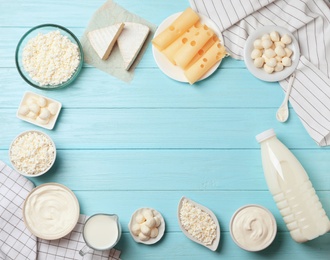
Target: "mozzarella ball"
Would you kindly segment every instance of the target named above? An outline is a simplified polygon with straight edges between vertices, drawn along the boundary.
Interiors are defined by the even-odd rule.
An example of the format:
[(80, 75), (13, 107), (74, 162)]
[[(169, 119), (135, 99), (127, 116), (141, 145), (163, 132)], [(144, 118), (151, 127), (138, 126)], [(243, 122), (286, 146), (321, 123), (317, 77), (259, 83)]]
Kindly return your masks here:
[(292, 64), (291, 59), (292, 58), (286, 57), (285, 56), (282, 60), (282, 64), (286, 67), (287, 67), (291, 66), (291, 62)]
[(47, 108), (48, 108), (49, 112), (53, 115), (55, 115), (58, 111), (58, 105), (55, 103), (50, 103)]
[(264, 68), (265, 72), (269, 74), (270, 74), (274, 71), (274, 67), (271, 67), (266, 64), (265, 63)]
[(276, 73), (277, 72), (282, 71), (284, 68), (283, 64), (280, 62), (278, 62), (275, 67), (274, 69)]
[(290, 48), (285, 48), (284, 51), (285, 49), (286, 55), (284, 55), (290, 58), (293, 52)]
[(159, 232), (158, 227), (157, 229), (156, 227), (152, 229), (150, 233), (150, 237), (152, 238), (156, 238), (158, 236)]
[(283, 35), (281, 38), (281, 42), (283, 42), (285, 44), (290, 44), (292, 41), (291, 37), (287, 34)]
[(31, 97), (29, 97), (28, 99), (27, 97), (26, 103), (28, 106), (33, 103), (36, 103), (35, 99)]
[(30, 111), (28, 106), (26, 105), (22, 105), (19, 109), (18, 113), (21, 115), (26, 116)]
[(279, 32), (273, 31), (270, 33), (270, 39), (274, 42), (281, 40), (280, 39), (280, 37), (278, 33)]
[(160, 217), (156, 216), (157, 217), (154, 217), (155, 222), (155, 226), (158, 227), (160, 226), (161, 222), (161, 221)]
[(30, 111), (26, 116), (32, 119), (36, 119), (37, 115), (37, 114), (32, 111)]
[(141, 232), (140, 231), (139, 235), (138, 235), (140, 240), (143, 241), (148, 241), (150, 237), (145, 235)]
[(261, 40), (270, 40), (271, 39), (269, 34), (264, 34), (261, 38)]
[(37, 104), (41, 107), (45, 107), (47, 104), (47, 100), (45, 98), (41, 97), (39, 97), (37, 101)]
[(255, 59), (261, 56), (262, 54), (261, 50), (257, 49), (254, 49), (251, 53), (251, 58), (254, 59)]
[(275, 60), (276, 58), (277, 62), (281, 62), (282, 61), (282, 57), (278, 56), (275, 56)]
[(149, 209), (144, 209), (142, 212), (142, 213), (145, 218), (145, 219), (149, 219), (154, 217), (152, 211)]
[(285, 48), (285, 44), (283, 42), (279, 41), (275, 42), (274, 41), (274, 45), (277, 47), (278, 46), (282, 46), (280, 47)]
[(260, 68), (263, 66), (265, 61), (263, 57), (259, 57), (255, 59), (254, 62), (255, 67)]
[(36, 114), (39, 114), (40, 110), (40, 107), (35, 103), (31, 103), (29, 106), (29, 110)]
[(44, 119), (40, 118), (40, 117), (39, 115), (36, 119), (37, 123), (44, 125), (46, 125), (49, 121), (49, 119)]
[(285, 50), (281, 46), (277, 46), (275, 49), (275, 51), (276, 55), (280, 57), (284, 57), (286, 54)]
[(146, 220), (147, 219), (143, 216), (144, 215), (140, 213), (136, 215), (135, 220), (138, 224), (141, 224), (145, 222)]
[(131, 229), (132, 233), (136, 236), (138, 236), (141, 230), (140, 229), (140, 224), (136, 223), (134, 224), (133, 224)]
[(150, 228), (152, 228), (156, 226), (156, 223), (154, 218), (150, 218), (146, 220), (145, 225), (149, 227)]
[(47, 120), (49, 119), (51, 115), (48, 109), (46, 108), (42, 108), (40, 113), (39, 116), (41, 119)]
[(271, 47), (273, 43), (272, 42), (270, 39), (265, 39), (263, 40), (262, 41), (262, 45), (264, 49), (267, 49)]
[(256, 39), (253, 44), (254, 48), (257, 49), (262, 49), (263, 48), (261, 39)]
[(144, 223), (140, 225), (140, 229), (143, 234), (147, 236), (150, 236), (151, 229)]
[(277, 62), (278, 61), (274, 58), (270, 58), (272, 59), (269, 59), (266, 63), (267, 66), (275, 68), (274, 67), (276, 66)]
[(270, 49), (266, 49), (264, 52), (265, 56), (269, 59), (275, 57), (276, 55), (275, 51), (273, 49), (269, 48)]

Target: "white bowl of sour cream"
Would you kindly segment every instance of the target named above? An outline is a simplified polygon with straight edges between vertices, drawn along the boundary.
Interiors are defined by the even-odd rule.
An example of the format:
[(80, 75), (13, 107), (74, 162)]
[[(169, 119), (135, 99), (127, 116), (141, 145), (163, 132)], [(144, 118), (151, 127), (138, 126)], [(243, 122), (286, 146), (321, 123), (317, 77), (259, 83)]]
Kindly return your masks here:
[(275, 218), (269, 210), (259, 205), (251, 204), (252, 205), (247, 205), (240, 208), (233, 214), (230, 224), (230, 233), (233, 240), (238, 246), (245, 250), (254, 252), (256, 251), (260, 251), (268, 247), (273, 241), (276, 235), (277, 231), (277, 226)]
[(63, 185), (56, 183), (47, 183), (38, 186), (30, 192), (25, 201), (23, 207), (23, 219), (26, 226), (31, 233), (37, 237), (48, 240), (55, 240), (64, 237), (72, 231), (76, 225), (79, 217), (80, 211), (79, 203), (74, 193), (70, 189)]

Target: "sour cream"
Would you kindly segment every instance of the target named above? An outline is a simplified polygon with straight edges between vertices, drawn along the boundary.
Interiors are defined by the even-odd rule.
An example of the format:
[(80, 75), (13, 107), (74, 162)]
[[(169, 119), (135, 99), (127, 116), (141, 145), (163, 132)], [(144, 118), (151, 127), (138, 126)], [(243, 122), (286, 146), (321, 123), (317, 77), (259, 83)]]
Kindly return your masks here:
[(259, 251), (264, 249), (270, 245), (274, 239), (277, 231), (277, 227), (275, 219), (271, 212), (264, 208), (258, 205), (248, 205), (243, 207), (242, 207), (235, 212), (231, 220), (230, 227), (231, 236), (236, 244), (242, 248), (248, 251)]
[(77, 199), (73, 192), (64, 186), (56, 183), (42, 184), (36, 188), (30, 193), (25, 202), (23, 208), (23, 215), (24, 221), (28, 229), (36, 236), (40, 238), (51, 240), (60, 238), (68, 234), (75, 226), (79, 217), (79, 204)]

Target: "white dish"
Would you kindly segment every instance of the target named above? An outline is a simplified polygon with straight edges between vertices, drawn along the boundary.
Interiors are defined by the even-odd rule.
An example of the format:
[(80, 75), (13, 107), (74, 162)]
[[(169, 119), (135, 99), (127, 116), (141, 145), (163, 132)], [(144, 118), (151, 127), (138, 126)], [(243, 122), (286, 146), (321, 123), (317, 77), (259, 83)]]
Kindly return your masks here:
[[(204, 206), (197, 203), (185, 197), (182, 197), (179, 202), (177, 214), (179, 225), (182, 231), (188, 238), (197, 243), (215, 252), (218, 247), (220, 240), (220, 226), (217, 218), (213, 212)], [(212, 244), (210, 245), (206, 245), (201, 242), (191, 235), (188, 232), (183, 226), (181, 222), (180, 215), (180, 211), (184, 200), (186, 200), (192, 204), (196, 207), (199, 208), (210, 216), (214, 222), (216, 226), (216, 237)]]
[[(244, 49), (244, 60), (247, 67), (250, 72), (256, 77), (260, 79), (265, 81), (272, 82), (279, 81), (284, 79), (291, 75), (295, 70), (298, 64), (300, 56), (300, 51), (298, 42), (291, 32), (286, 29), (282, 27), (278, 26), (268, 25), (270, 26), (265, 26), (261, 27), (256, 30), (250, 35), (246, 41)], [(292, 59), (292, 65), (289, 67), (285, 67), (282, 71), (278, 72), (274, 72), (270, 75), (261, 68), (254, 67), (253, 59), (251, 57), (251, 53), (254, 48), (253, 44), (256, 39), (262, 37), (265, 33), (269, 33), (273, 31), (277, 31), (281, 35), (288, 34), (292, 39), (292, 43), (287, 45), (293, 52), (291, 59)]]
[[(154, 244), (158, 242), (163, 236), (165, 231), (165, 223), (164, 219), (160, 213), (156, 210), (152, 208), (140, 208), (134, 212), (128, 225), (129, 230), (131, 235), (136, 242), (138, 243), (142, 243), (148, 245)], [(154, 238), (150, 238), (149, 240), (145, 241), (140, 240), (139, 237), (134, 235), (132, 231), (132, 227), (136, 222), (135, 223), (135, 218), (138, 214), (142, 213), (144, 209), (148, 209), (152, 211), (153, 211), (155, 217), (159, 217), (160, 221), (160, 225), (158, 228), (158, 236)]]
[[(51, 138), (51, 137), (44, 133), (40, 131), (34, 130), (29, 130), (21, 133), (17, 136), (15, 137), (10, 146), (9, 151), (9, 158), (12, 165), (15, 170), (16, 171), (22, 175), (28, 177), (37, 177), (42, 175), (49, 171), (54, 164), (56, 159), (56, 148), (55, 144)], [(39, 172), (36, 174), (28, 174), (27, 172), (23, 172), (19, 170), (15, 163), (15, 162), (12, 158), (12, 148), (18, 138), (23, 137), (21, 136), (25, 135), (31, 133), (35, 133), (44, 136), (49, 142), (53, 147), (54, 151), (53, 159), (50, 165), (43, 171)], [(33, 155), (34, 155), (37, 153), (35, 152)], [(35, 157), (34, 160), (36, 160)]]
[[(23, 207), (23, 219), (26, 226), (32, 234), (40, 238), (48, 240), (55, 240), (64, 237), (72, 231), (76, 225), (80, 214), (80, 208), (78, 200), (74, 193), (70, 189), (63, 185), (56, 183), (47, 183), (38, 186), (31, 191), (25, 200)], [(33, 223), (37, 219), (30, 219), (31, 214), (36, 214), (38, 209), (41, 213), (37, 215), (41, 220), (46, 221), (48, 225), (44, 223)], [(69, 215), (68, 212), (73, 213), (71, 217), (65, 223), (65, 225), (59, 226), (57, 222)], [(30, 209), (29, 205), (36, 205), (36, 209)], [(42, 229), (47, 226), (47, 233)], [(57, 204), (51, 205), (51, 201)], [(51, 195), (52, 199), (46, 196)], [(65, 195), (65, 198), (60, 197)]]
[[(54, 127), (61, 109), (62, 105), (61, 103), (55, 100), (38, 94), (28, 91), (26, 91), (21, 101), (18, 109), (16, 115), (18, 118), (22, 120), (33, 124), (46, 129), (52, 130)], [(56, 104), (57, 108), (57, 110), (55, 114), (50, 116), (50, 118), (47, 124), (42, 124), (37, 122), (37, 120), (21, 114), (19, 112), (23, 105), (26, 105), (29, 99), (31, 99), (31, 98), (35, 99), (42, 98), (46, 99), (47, 103), (48, 104), (52, 103)]]
[[(161, 53), (158, 49), (152, 46), (152, 52), (156, 63), (162, 72), (169, 77), (175, 80), (182, 82), (188, 82), (184, 74), (184, 71), (179, 67), (174, 65), (168, 60), (166, 56)], [(200, 18), (201, 23), (206, 25), (213, 30), (220, 40), (221, 44), (223, 44), (223, 38), (221, 33), (219, 29), (215, 23), (209, 18), (201, 14), (198, 14)], [(160, 24), (155, 33), (154, 37), (167, 28), (182, 12), (171, 15), (167, 18)], [(200, 80), (204, 79), (210, 76), (217, 69), (221, 62), (221, 60), (215, 64)]]

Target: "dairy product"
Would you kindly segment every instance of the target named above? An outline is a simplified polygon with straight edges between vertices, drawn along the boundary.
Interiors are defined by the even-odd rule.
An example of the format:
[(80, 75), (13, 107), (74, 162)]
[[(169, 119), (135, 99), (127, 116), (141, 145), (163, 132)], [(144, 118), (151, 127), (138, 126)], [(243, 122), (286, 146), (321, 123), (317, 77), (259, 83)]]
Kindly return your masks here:
[(100, 214), (96, 214), (88, 219), (84, 225), (83, 234), (85, 241), (87, 245), (96, 250), (103, 250), (108, 249), (114, 246), (119, 239), (120, 235), (120, 230), (118, 222), (118, 219), (116, 215)]
[(13, 165), (20, 173), (30, 175), (37, 175), (46, 171), (52, 166), (55, 160), (56, 153), (56, 149), (54, 144), (50, 138), (42, 132), (36, 131), (28, 131), (21, 134), (12, 142), (9, 153), (10, 155), (10, 159)]
[(40, 86), (51, 85), (57, 85), (67, 81), (74, 73), (79, 65), (80, 59), (79, 49), (77, 45), (70, 41), (67, 37), (63, 35), (57, 30), (45, 34), (41, 33), (29, 40), (23, 50), (22, 56), (22, 60), (24, 68), (29, 74), (34, 81), (38, 82)]
[(298, 160), (284, 144), (278, 140), (273, 128), (260, 134), (256, 138), (261, 146), (262, 161), (264, 172), (268, 187), (287, 226), (293, 239), (297, 242), (302, 243), (324, 234), (330, 230), (330, 222), (323, 208), (306, 172)]
[(40, 185), (30, 193), (25, 202), (23, 208), (23, 215), (25, 224), (32, 233), (38, 237), (51, 240), (60, 238), (68, 234), (73, 229), (77, 222), (79, 215), (79, 205), (77, 199), (73, 193), (67, 188), (65, 186), (54, 183), (50, 183), (48, 184)]
[(185, 230), (192, 236), (199, 241), (205, 245), (212, 245), (217, 236), (217, 226), (211, 216), (200, 208), (196, 206), (186, 199), (183, 199), (179, 214), (180, 221)]
[(230, 229), (231, 235), (235, 243), (245, 250), (252, 251), (259, 251), (266, 248), (271, 244), (275, 237), (277, 229), (276, 222), (272, 214), (266, 209), (258, 205), (247, 205), (237, 210), (232, 217), (230, 225)]
[(133, 235), (140, 240), (144, 242), (157, 237), (159, 233), (159, 229), (161, 225), (161, 218), (162, 218), (159, 212), (150, 208), (142, 208), (138, 210), (133, 214), (129, 227), (132, 235)]

